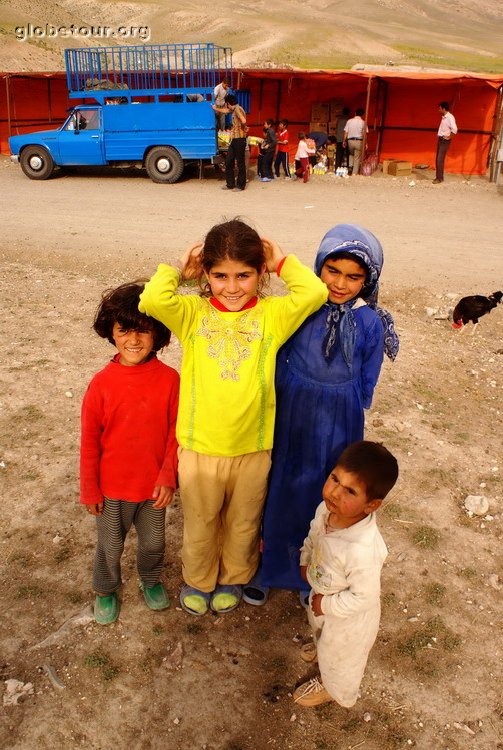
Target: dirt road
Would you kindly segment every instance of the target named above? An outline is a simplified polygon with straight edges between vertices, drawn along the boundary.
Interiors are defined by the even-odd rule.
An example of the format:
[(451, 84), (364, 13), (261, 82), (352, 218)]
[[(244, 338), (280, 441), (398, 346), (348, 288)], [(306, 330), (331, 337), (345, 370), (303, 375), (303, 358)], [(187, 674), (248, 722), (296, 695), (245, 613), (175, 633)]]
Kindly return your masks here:
[[(15, 165), (0, 160), (0, 252), (3, 318), (0, 433), (0, 482), (2, 501), (0, 573), (2, 608), (0, 623), (2, 680), (17, 680), (26, 687), (17, 705), (4, 705), (0, 720), (0, 746), (17, 750), (82, 749), (91, 750), (289, 750), (391, 750), (414, 747), (424, 750), (492, 750), (503, 747), (501, 618), (503, 505), (501, 477), (503, 307), (483, 318), (474, 337), (454, 331), (448, 321), (425, 316), (425, 308), (446, 308), (465, 293), (489, 293), (503, 287), (503, 197), (484, 180), (449, 177), (444, 185), (432, 186), (430, 173), (395, 179), (379, 175), (341, 180), (319, 177), (308, 184), (251, 182), (244, 194), (224, 192), (214, 175), (169, 186), (155, 185), (140, 173), (98, 172), (69, 175), (41, 183), (29, 181)], [(367, 421), (367, 436), (384, 442), (400, 458), (401, 480), (379, 518), (390, 553), (384, 570), (382, 627), (368, 665), (358, 705), (348, 711), (332, 704), (313, 711), (295, 706), (290, 697), (296, 683), (308, 673), (297, 652), (309, 635), (305, 614), (293, 593), (274, 591), (264, 609), (243, 605), (229, 616), (192, 619), (176, 607), (180, 578), (181, 511), (178, 503), (167, 515), (168, 551), (164, 576), (173, 604), (165, 614), (147, 611), (137, 590), (133, 538), (128, 542), (123, 565), (124, 589), (120, 620), (106, 629), (93, 623), (88, 611), (95, 527), (78, 503), (79, 405), (88, 380), (110, 357), (113, 349), (90, 331), (92, 315), (102, 290), (121, 281), (151, 274), (159, 261), (174, 260), (188, 243), (202, 237), (212, 224), (239, 214), (310, 265), (322, 235), (336, 222), (357, 222), (376, 232), (386, 250), (380, 302), (394, 313), (403, 346), (395, 364), (386, 362)], [(469, 517), (462, 504), (469, 494), (487, 496), (491, 505), (485, 517)], [(178, 368), (181, 348), (174, 340), (162, 359)]]

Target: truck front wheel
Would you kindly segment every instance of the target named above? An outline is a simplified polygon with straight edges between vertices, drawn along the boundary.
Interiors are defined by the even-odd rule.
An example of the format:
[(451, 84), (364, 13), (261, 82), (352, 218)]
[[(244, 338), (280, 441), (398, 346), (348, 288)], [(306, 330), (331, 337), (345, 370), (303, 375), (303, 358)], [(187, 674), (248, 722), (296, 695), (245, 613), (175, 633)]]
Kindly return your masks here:
[(39, 146), (29, 146), (22, 151), (19, 159), (20, 165), (25, 175), (34, 180), (43, 180), (47, 179), (53, 174), (55, 167), (51, 154), (44, 148)]
[(183, 172), (184, 165), (183, 160), (179, 153), (175, 148), (168, 146), (162, 147), (154, 147), (149, 153), (146, 159), (145, 165), (148, 176), (156, 183), (174, 183), (179, 180)]

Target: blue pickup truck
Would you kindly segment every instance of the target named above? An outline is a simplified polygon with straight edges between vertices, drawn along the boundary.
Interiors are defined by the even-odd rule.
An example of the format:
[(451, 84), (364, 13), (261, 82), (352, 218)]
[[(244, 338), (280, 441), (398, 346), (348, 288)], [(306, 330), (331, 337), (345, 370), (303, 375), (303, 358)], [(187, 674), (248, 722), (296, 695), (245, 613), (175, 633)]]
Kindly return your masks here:
[(173, 183), (180, 179), (185, 165), (191, 162), (218, 161), (218, 147), (214, 112), (211, 106), (215, 86), (223, 79), (232, 80), (232, 57), (230, 49), (208, 44), (122, 46), (65, 50), (65, 58), (69, 98), (84, 101), (74, 108), (60, 128), (9, 137), (11, 159), (19, 163), (24, 173), (31, 179), (40, 180), (48, 179), (59, 166), (137, 166), (145, 169), (152, 180), (159, 183)]

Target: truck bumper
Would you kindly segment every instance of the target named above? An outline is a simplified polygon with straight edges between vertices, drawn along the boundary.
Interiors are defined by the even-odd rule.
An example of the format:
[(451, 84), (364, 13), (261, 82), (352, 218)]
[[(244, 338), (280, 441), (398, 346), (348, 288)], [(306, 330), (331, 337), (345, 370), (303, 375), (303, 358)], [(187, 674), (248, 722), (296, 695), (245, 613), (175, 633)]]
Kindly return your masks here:
[(19, 163), (19, 155), (11, 155), (10, 158), (11, 161), (15, 163)]

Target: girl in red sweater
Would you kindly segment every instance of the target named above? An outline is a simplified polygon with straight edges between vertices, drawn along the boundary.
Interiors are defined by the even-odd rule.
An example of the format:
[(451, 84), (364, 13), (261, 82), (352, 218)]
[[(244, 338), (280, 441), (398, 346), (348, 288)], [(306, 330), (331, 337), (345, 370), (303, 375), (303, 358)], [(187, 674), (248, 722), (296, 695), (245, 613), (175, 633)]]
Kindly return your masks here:
[(172, 501), (176, 486), (178, 445), (175, 436), (179, 389), (179, 373), (157, 360), (156, 352), (169, 343), (171, 333), (163, 324), (138, 311), (139, 296), (144, 287), (143, 283), (132, 282), (105, 293), (96, 313), (93, 327), (97, 334), (113, 343), (118, 351), (108, 365), (91, 380), (83, 400), (80, 468), (81, 500), (88, 512), (96, 517), (98, 538), (93, 573), (93, 586), (96, 593), (94, 617), (99, 624), (109, 624), (117, 619), (119, 612), (118, 590), (121, 583), (120, 561), (126, 536), (133, 523), (136, 529), (138, 540), (137, 567), (146, 604), (150, 609), (159, 610), (169, 607), (167, 592), (159, 579), (164, 560), (166, 508)]

